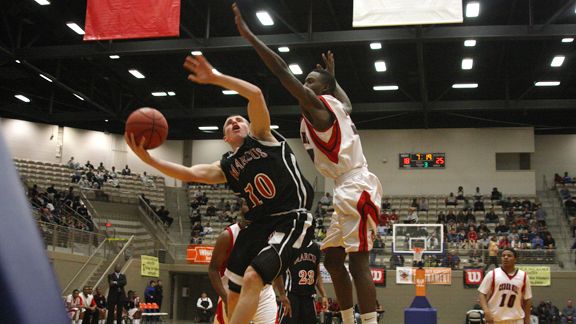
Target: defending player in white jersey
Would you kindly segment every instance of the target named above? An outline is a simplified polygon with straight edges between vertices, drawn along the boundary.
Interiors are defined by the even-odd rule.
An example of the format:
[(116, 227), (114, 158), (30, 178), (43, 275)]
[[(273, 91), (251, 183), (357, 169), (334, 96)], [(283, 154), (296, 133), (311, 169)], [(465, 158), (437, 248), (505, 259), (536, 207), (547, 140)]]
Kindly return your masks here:
[(525, 272), (515, 267), (517, 256), (517, 252), (512, 248), (505, 248), (502, 252), (502, 266), (493, 270), (488, 272), (478, 290), (480, 293), (480, 303), (484, 313), (485, 319), (487, 324), (531, 324), (530, 315), (532, 293), (528, 276)]
[[(245, 226), (246, 221), (242, 218), (239, 222), (229, 226), (220, 234), (216, 242), (209, 267), (208, 274), (213, 287), (219, 296), (216, 312), (214, 319), (214, 324), (228, 324), (227, 306), (226, 308), (228, 292), (228, 279), (224, 273), (226, 269), (227, 262), (237, 237), (240, 232)], [(265, 286), (260, 295), (257, 311), (252, 320), (253, 324), (265, 324), (278, 323), (276, 297), (273, 289), (271, 285)], [(243, 209), (248, 207), (244, 205)]]
[(371, 275), (369, 265), (369, 252), (372, 248), (373, 235), (376, 231), (382, 189), (378, 178), (367, 169), (367, 164), (363, 154), (360, 138), (349, 115), (352, 109), (349, 98), (334, 78), (334, 59), (331, 51), (323, 56), (327, 69), (320, 67), (308, 74), (303, 84), (294, 76), (283, 59), (258, 39), (250, 30), (242, 18), (239, 8), (233, 3), (236, 23), (239, 32), (253, 47), (266, 65), (279, 79), (283, 85), (299, 102), (303, 118), (301, 126), (302, 139), (306, 149), (313, 153), (313, 159), (316, 167), (324, 176), (335, 180), (334, 197), (334, 212), (327, 235), (320, 248), (326, 252), (325, 265), (333, 280), (336, 295), (342, 310), (342, 316), (344, 324), (354, 323), (352, 283), (343, 262), (348, 254), (351, 272), (356, 288), (362, 323), (375, 324), (377, 319), (375, 287)]

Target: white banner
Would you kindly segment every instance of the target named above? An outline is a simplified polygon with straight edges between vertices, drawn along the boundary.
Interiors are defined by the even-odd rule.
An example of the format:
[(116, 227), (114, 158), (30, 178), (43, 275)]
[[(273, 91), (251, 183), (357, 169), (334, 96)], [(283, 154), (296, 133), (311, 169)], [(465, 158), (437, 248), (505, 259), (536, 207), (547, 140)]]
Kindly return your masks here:
[(430, 24), (453, 23), (462, 23), (463, 19), (462, 0), (354, 0), (353, 7), (353, 27), (393, 26), (398, 25), (419, 25)]
[[(424, 268), (425, 271), (426, 281), (427, 284), (440, 285), (451, 285), (452, 270), (449, 268), (443, 268), (432, 267), (428, 268)], [(396, 284), (414, 284), (415, 272), (417, 268), (409, 267), (397, 267), (396, 276)]]
[(413, 276), (413, 268), (411, 267), (397, 267), (396, 270), (396, 283), (399, 284), (413, 284), (414, 279)]

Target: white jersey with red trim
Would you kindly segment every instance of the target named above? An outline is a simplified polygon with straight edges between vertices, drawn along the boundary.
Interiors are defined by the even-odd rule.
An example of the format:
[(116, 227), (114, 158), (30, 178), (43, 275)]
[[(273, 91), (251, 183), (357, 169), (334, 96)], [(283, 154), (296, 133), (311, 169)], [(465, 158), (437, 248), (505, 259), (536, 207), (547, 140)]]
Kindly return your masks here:
[(488, 301), (488, 307), (496, 322), (500, 321), (517, 320), (523, 319), (526, 315), (522, 306), (522, 301), (527, 300), (532, 298), (531, 288), (527, 274), (523, 271), (518, 269), (511, 275), (507, 274), (502, 268), (496, 268), (488, 272), (478, 290), (481, 293), (487, 295)]
[(367, 167), (367, 163), (363, 153), (361, 142), (355, 126), (347, 112), (346, 112), (342, 103), (331, 95), (323, 95), (318, 97), (331, 111), (335, 118), (333, 125), (327, 131), (319, 131), (314, 129), (310, 121), (303, 117), (301, 121), (301, 125), (300, 130), (303, 143), (306, 150), (312, 149), (314, 153), (314, 163), (318, 171), (326, 177), (335, 179), (353, 169)]
[[(252, 320), (253, 324), (260, 324), (277, 323), (277, 315), (276, 317), (277, 308), (275, 294), (272, 285), (266, 285), (261, 292), (259, 299), (259, 303), (256, 314)], [(223, 286), (228, 293), (228, 278), (225, 274), (228, 259), (238, 236), (242, 228), (236, 223), (229, 226), (226, 229), (231, 237), (230, 244), (226, 251), (226, 258), (219, 270)], [(227, 313), (223, 306), (222, 300), (219, 297), (214, 320), (214, 324), (228, 324), (228, 318)]]

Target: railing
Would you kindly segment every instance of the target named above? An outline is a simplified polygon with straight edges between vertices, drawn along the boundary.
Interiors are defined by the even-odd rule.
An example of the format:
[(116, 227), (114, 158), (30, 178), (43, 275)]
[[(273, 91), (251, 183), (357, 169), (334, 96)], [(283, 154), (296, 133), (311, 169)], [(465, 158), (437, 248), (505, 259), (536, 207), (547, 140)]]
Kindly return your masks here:
[(92, 261), (95, 256), (105, 257), (106, 255), (106, 251), (103, 253), (98, 254), (100, 250), (106, 245), (107, 241), (103, 240), (102, 242), (96, 249), (89, 258), (77, 272), (74, 276), (62, 290), (61, 292), (63, 295), (72, 284), (86, 268)]
[(158, 238), (161, 245), (170, 253), (168, 250), (169, 245), (172, 241), (169, 235), (163, 225), (163, 221), (159, 217), (146, 201), (143, 200), (141, 196), (138, 197), (139, 205), (139, 209), (143, 214), (141, 218), (143, 221), (145, 223), (154, 230), (154, 235)]
[(81, 191), (80, 189), (80, 194), (82, 198), (82, 200), (87, 208), (93, 219), (98, 219), (102, 221), (104, 220), (108, 223), (108, 219), (107, 218), (103, 219), (99, 214), (90, 201), (86, 196), (82, 189)]
[(111, 261), (109, 266), (105, 269), (103, 273), (97, 281), (93, 286), (98, 287), (104, 278), (110, 271), (117, 262), (120, 256), (122, 256), (132, 242), (134, 238), (133, 234), (124, 245), (120, 251), (116, 254), (115, 258)]
[(38, 221), (41, 235), (45, 243), (47, 250), (55, 251), (60, 250), (71, 253), (86, 255), (92, 255), (94, 250), (99, 246), (101, 242), (105, 240), (105, 236), (101, 234), (77, 229), (46, 222)]

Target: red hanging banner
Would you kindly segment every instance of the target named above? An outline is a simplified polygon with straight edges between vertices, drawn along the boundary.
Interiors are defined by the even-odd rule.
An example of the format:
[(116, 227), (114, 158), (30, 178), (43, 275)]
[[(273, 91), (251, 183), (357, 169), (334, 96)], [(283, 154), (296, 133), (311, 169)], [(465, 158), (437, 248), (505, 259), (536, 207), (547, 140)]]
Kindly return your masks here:
[(160, 37), (179, 36), (180, 12), (180, 0), (87, 0), (86, 20), (84, 40), (126, 39), (137, 38), (151, 38)]

